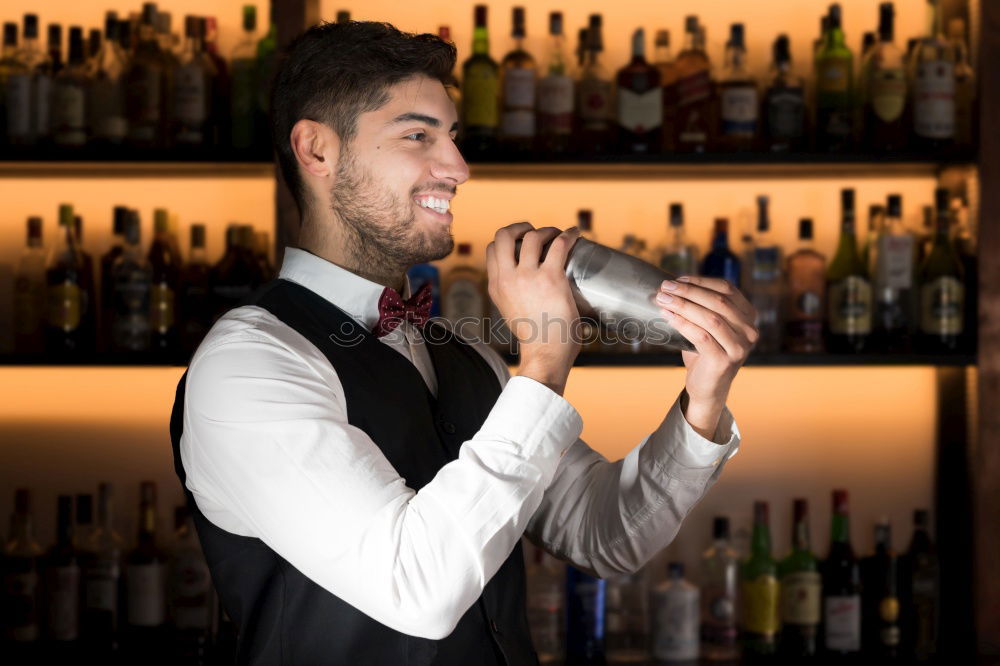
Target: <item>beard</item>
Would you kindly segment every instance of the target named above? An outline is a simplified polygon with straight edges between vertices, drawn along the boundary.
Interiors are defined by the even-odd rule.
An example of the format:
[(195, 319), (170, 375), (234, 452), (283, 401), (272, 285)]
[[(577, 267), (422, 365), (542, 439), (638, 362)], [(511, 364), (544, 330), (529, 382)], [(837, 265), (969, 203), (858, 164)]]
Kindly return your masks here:
[(415, 187), (405, 200), (379, 182), (365, 166), (344, 146), (341, 151), (334, 185), (331, 190), (331, 206), (334, 213), (343, 223), (346, 249), (358, 261), (358, 265), (381, 271), (387, 269), (391, 272), (404, 271), (411, 266), (444, 258), (452, 251), (455, 242), (450, 232), (444, 229), (427, 232), (417, 227), (411, 196), (417, 192), (439, 190), (453, 193), (454, 189), (441, 184)]

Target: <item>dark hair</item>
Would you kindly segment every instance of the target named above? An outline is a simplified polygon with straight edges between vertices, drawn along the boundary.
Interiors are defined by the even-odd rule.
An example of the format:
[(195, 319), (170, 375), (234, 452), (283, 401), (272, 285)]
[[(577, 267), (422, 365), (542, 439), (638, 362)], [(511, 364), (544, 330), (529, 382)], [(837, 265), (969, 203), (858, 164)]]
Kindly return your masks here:
[(324, 23), (310, 28), (292, 42), (286, 50), (278, 67), (271, 93), (271, 128), (281, 172), (302, 212), (306, 203), (296, 159), (290, 145), (290, 132), (297, 120), (308, 119), (325, 123), (337, 133), (343, 143), (349, 142), (356, 132), (358, 117), (363, 113), (377, 110), (389, 101), (388, 87), (415, 75), (424, 75), (448, 84), (456, 59), (456, 47), (434, 35), (404, 33), (388, 23), (350, 21), (341, 23)]

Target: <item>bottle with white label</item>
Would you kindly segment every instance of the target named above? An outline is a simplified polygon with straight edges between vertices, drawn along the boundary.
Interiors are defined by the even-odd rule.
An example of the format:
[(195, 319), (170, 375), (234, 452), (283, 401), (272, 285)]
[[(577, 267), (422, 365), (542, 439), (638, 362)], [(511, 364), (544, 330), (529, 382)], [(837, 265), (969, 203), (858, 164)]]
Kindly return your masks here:
[(613, 127), (612, 96), (612, 80), (599, 56), (603, 50), (602, 19), (601, 14), (592, 14), (584, 36), (583, 53), (583, 61), (577, 91), (577, 113), (579, 125), (579, 134), (577, 138), (586, 154), (591, 155), (603, 153), (609, 150)]
[(930, 251), (920, 267), (919, 280), (920, 298), (919, 310), (921, 349), (930, 353), (947, 353), (956, 351), (962, 338), (965, 314), (964, 274), (962, 264), (951, 238), (951, 214), (949, 206), (949, 194), (947, 188), (939, 188), (935, 191), (936, 209), (936, 231)]
[(630, 574), (622, 574), (609, 577), (606, 584), (606, 646), (607, 660), (609, 664), (637, 664), (645, 663), (649, 656), (648, 588), (645, 575), (641, 571)]
[(918, 43), (914, 54), (913, 107), (913, 131), (916, 147), (928, 150), (947, 148), (953, 144), (955, 136), (956, 106), (955, 56), (953, 46), (943, 35), (940, 1), (929, 0), (931, 23), (928, 35)]
[(176, 663), (201, 663), (205, 658), (209, 645), (214, 614), (214, 591), (208, 566), (203, 553), (190, 510), (185, 506), (175, 508), (175, 529), (173, 543), (170, 550), (167, 574), (167, 606), (172, 635), (171, 641), (172, 655)]
[(95, 658), (107, 657), (117, 651), (120, 616), (120, 605), (123, 541), (114, 526), (114, 487), (106, 482), (99, 485), (97, 503), (97, 523), (93, 532), (83, 546), (82, 563), (83, 588), (81, 614), (81, 627), (86, 653)]
[(645, 59), (645, 32), (641, 27), (632, 34), (632, 60), (617, 73), (617, 104), (618, 150), (625, 154), (648, 154), (658, 152), (662, 142), (663, 92), (660, 80), (660, 71)]
[(565, 628), (564, 567), (560, 568), (541, 548), (533, 546), (533, 558), (526, 568), (527, 590), (527, 616), (533, 644), (541, 664), (561, 664), (565, 654)]
[(166, 623), (165, 579), (166, 563), (164, 554), (156, 544), (156, 484), (148, 481), (141, 484), (140, 491), (139, 527), (137, 545), (126, 558), (125, 577), (125, 626), (123, 634), (123, 648), (126, 658), (137, 659), (144, 655), (163, 654)]
[(860, 574), (857, 560), (851, 546), (848, 507), (848, 495), (846, 490), (833, 490), (833, 510), (830, 549), (827, 557), (822, 566), (822, 628), (821, 632), (824, 654), (831, 658), (848, 659), (859, 656), (861, 645), (861, 615)]
[(719, 84), (720, 106), (720, 124), (718, 146), (721, 151), (748, 151), (754, 148), (758, 131), (760, 107), (757, 84), (747, 69), (747, 55), (744, 43), (744, 24), (737, 23), (731, 25), (730, 37), (726, 45), (723, 77)]
[(815, 657), (817, 652), (817, 631), (821, 616), (821, 582), (817, 560), (811, 550), (807, 499), (794, 499), (793, 508), (792, 548), (788, 556), (779, 563), (780, 589), (780, 608), (781, 631), (778, 644), (778, 655), (788, 659)]
[(549, 19), (549, 29), (551, 44), (545, 76), (540, 79), (538, 84), (537, 117), (538, 151), (542, 157), (567, 153), (570, 149), (573, 125), (574, 98), (575, 92), (573, 79), (570, 75), (568, 62), (565, 53), (565, 44), (563, 30), (563, 16), (561, 12), (551, 12)]
[(80, 599), (80, 567), (79, 554), (73, 543), (73, 497), (68, 495), (60, 495), (57, 500), (57, 523), (56, 542), (43, 559), (44, 585), (43, 599), (44, 615), (44, 633), (49, 655), (67, 657), (75, 652), (80, 635), (79, 611)]
[(654, 658), (667, 663), (694, 662), (699, 658), (699, 619), (700, 597), (699, 588), (684, 578), (684, 565), (678, 562), (671, 562), (668, 566), (668, 579), (653, 587), (650, 597), (652, 626), (651, 641), (651, 651)]
[(40, 561), (43, 551), (35, 539), (31, 508), (31, 494), (28, 489), (20, 488), (15, 491), (14, 510), (10, 522), (10, 532), (3, 549), (0, 609), (4, 646), (4, 660), (11, 659), (10, 663), (30, 663), (29, 658), (36, 657), (41, 633), (40, 592)]
[(88, 86), (88, 80), (86, 74), (82, 28), (74, 26), (69, 30), (69, 60), (67, 65), (56, 77), (53, 83), (51, 114), (53, 141), (58, 146), (66, 148), (82, 148), (87, 140), (86, 93)]
[(783, 284), (782, 273), (782, 259), (780, 246), (775, 243), (770, 229), (769, 198), (763, 194), (757, 197), (758, 211), (757, 235), (754, 241), (750, 265), (748, 289), (751, 301), (757, 313), (756, 323), (760, 336), (755, 350), (762, 353), (775, 353), (780, 349), (783, 326), (781, 319), (781, 305)]
[(482, 339), (482, 326), (485, 309), (484, 277), (481, 270), (471, 262), (471, 243), (458, 243), (456, 251), (456, 263), (448, 272), (444, 278), (443, 295), (441, 304), (443, 317), (448, 321), (454, 333), (465, 340), (470, 341)]
[(515, 46), (502, 60), (500, 70), (500, 82), (502, 110), (500, 121), (500, 131), (501, 145), (506, 153), (524, 155), (532, 150), (536, 133), (535, 108), (537, 70), (534, 58), (524, 47), (525, 33), (525, 12), (523, 7), (514, 7), (512, 13), (512, 36)]
[(912, 306), (915, 247), (914, 237), (903, 225), (901, 194), (890, 194), (887, 199), (886, 215), (884, 226), (874, 242), (873, 273), (874, 309), (874, 332), (877, 347), (883, 351), (892, 352), (901, 352), (909, 350), (913, 316)]
[(737, 635), (738, 555), (730, 540), (730, 524), (727, 517), (718, 516), (713, 519), (713, 540), (711, 546), (702, 554), (700, 564), (701, 602), (701, 654), (708, 661), (732, 661), (738, 657)]

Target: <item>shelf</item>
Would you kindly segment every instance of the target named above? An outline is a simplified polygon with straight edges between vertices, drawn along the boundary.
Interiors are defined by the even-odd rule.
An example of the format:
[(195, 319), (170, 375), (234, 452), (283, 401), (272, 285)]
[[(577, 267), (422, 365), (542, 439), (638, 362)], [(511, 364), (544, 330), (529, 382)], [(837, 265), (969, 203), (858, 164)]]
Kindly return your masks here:
[(76, 161), (33, 160), (29, 161), (0, 161), (0, 178), (150, 178), (226, 177), (245, 178), (274, 178), (275, 166), (271, 161), (169, 161), (157, 160), (123, 161), (110, 160)]

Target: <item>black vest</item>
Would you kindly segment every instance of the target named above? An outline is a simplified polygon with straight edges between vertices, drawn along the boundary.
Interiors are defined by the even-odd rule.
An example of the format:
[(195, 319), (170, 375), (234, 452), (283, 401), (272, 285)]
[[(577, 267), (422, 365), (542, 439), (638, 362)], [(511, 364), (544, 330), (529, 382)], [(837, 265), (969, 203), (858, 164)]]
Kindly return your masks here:
[[(534, 665), (538, 663), (530, 640), (525, 609), (525, 583), (522, 548), (516, 547), (448, 638), (438, 641), (406, 635), (377, 622), (311, 581), (259, 539), (239, 536), (220, 529), (206, 519), (185, 486), (185, 492), (220, 601), (239, 630), (237, 663), (265, 666), (399, 666)], [(309, 340), (329, 359), (344, 388), (349, 423), (367, 433), (411, 489), (418, 490), (431, 481), (442, 466), (457, 458), (460, 446), (478, 431), (501, 391), (495, 374), (476, 350), (433, 323), (423, 329), (427, 344), (438, 382), (437, 398), (431, 394), (418, 371), (409, 361), (357, 325), (349, 316), (310, 290), (285, 280), (275, 280), (259, 290), (248, 303), (262, 307)], [(170, 426), (176, 472), (184, 486), (185, 474), (179, 453), (186, 373), (178, 385)], [(356, 339), (358, 343), (348, 347), (330, 340), (336, 330), (340, 339)]]

